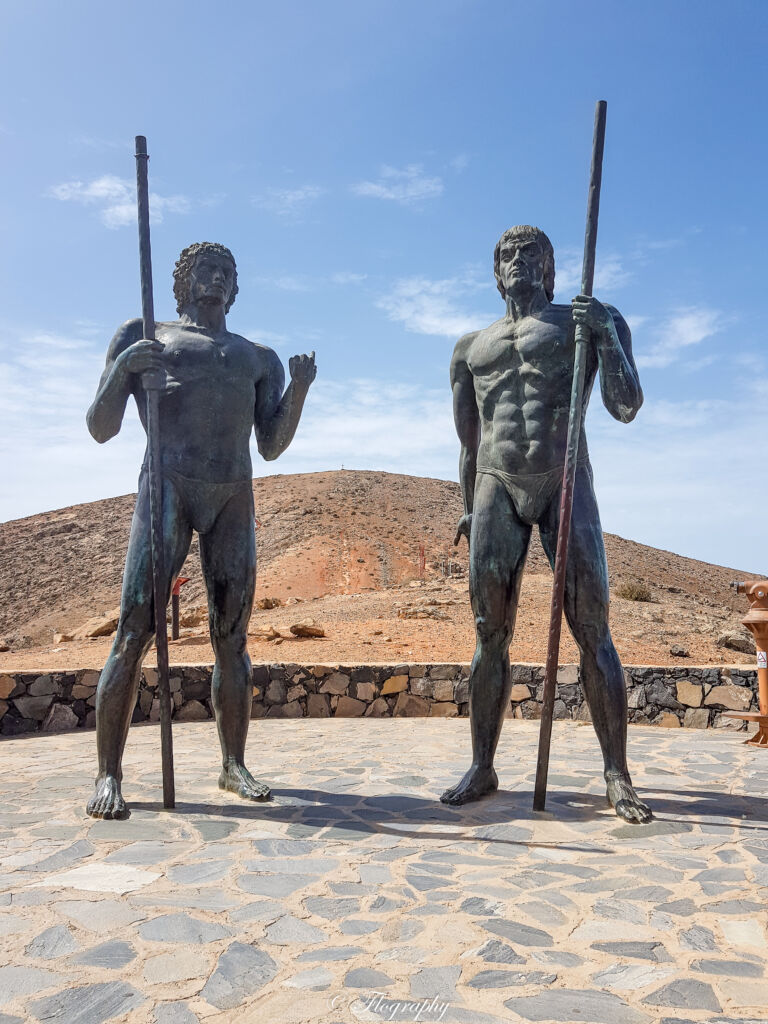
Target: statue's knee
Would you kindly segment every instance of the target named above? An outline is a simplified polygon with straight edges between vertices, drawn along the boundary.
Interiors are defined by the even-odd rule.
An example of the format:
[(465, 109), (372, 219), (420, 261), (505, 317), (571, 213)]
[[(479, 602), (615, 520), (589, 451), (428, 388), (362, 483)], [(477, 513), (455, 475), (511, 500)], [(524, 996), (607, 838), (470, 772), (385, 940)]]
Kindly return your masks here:
[(582, 651), (592, 656), (600, 664), (606, 663), (618, 657), (608, 625), (604, 624), (597, 627), (591, 627), (580, 631), (577, 641)]
[(484, 645), (501, 647), (509, 642), (511, 634), (507, 624), (483, 615), (476, 615), (475, 620), (476, 633), (478, 641)]
[(234, 656), (241, 655), (247, 648), (247, 632), (239, 626), (229, 626), (220, 622), (215, 624), (211, 631), (212, 644), (217, 653)]
[(121, 615), (116, 632), (115, 646), (129, 656), (143, 654), (151, 642), (155, 632), (153, 619), (149, 610), (146, 606), (139, 606)]

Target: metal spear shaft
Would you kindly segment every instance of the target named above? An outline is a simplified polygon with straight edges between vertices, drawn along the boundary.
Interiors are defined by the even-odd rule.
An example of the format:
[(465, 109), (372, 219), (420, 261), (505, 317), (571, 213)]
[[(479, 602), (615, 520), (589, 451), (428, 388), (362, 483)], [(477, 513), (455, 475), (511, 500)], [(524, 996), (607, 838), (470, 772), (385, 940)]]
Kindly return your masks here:
[[(575, 331), (575, 357), (567, 436), (567, 445), (562, 484), (546, 666), (533, 807), (535, 811), (543, 811), (545, 807), (550, 748), (564, 599), (567, 559), (576, 468), (581, 430), (583, 397), (587, 349), (591, 331), (585, 326), (577, 323)], [(592, 296), (607, 104), (601, 100), (596, 105), (582, 275), (581, 294)]]
[[(164, 559), (161, 452), (159, 412), (160, 393), (164, 386), (164, 373), (145, 372), (141, 380), (147, 396), (148, 473), (150, 498), (151, 552), (158, 680), (157, 687), (160, 709), (161, 752), (163, 783), (163, 804), (166, 809), (175, 808), (175, 793), (166, 613), (167, 601)], [(143, 329), (143, 338), (156, 341), (153, 296), (150, 236), (148, 182), (148, 158), (146, 137), (136, 136), (135, 142)]]

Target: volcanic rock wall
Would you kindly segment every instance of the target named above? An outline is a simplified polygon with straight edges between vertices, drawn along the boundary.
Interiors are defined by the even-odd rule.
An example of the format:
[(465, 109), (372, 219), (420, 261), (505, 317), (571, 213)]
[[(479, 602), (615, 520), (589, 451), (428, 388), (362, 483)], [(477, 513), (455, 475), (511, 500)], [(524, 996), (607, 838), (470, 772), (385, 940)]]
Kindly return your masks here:
[[(452, 717), (468, 715), (468, 664), (334, 665), (254, 664), (252, 718), (351, 717)], [(727, 710), (757, 710), (757, 672), (740, 667), (640, 667), (625, 667), (630, 722), (666, 726), (745, 728), (744, 723), (722, 717)], [(18, 673), (0, 675), (0, 735), (5, 737), (40, 731), (56, 732), (95, 726), (96, 670), (83, 670), (74, 672)], [(173, 666), (169, 677), (175, 720), (196, 721), (212, 718), (210, 693), (212, 666)], [(544, 670), (540, 665), (513, 664), (509, 717), (536, 719), (541, 716)], [(554, 718), (590, 721), (580, 682), (578, 666), (568, 664), (559, 669)], [(144, 668), (133, 723), (159, 720), (156, 669)]]

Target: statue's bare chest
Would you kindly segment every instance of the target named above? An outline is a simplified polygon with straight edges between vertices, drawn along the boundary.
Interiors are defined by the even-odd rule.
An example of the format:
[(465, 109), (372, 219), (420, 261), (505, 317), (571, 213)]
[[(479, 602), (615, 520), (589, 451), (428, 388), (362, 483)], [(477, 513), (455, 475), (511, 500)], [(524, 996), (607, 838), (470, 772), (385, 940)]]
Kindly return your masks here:
[(230, 335), (222, 338), (212, 338), (203, 332), (175, 328), (165, 331), (161, 328), (158, 332), (158, 340), (165, 344), (164, 357), (167, 373), (180, 384), (202, 383), (209, 386), (235, 380), (252, 385), (258, 373), (257, 360), (254, 347)]
[(568, 328), (568, 323), (552, 322), (529, 318), (521, 322), (510, 324), (502, 321), (481, 332), (474, 341), (468, 361), (470, 371), (478, 383), (484, 378), (498, 380), (499, 376), (524, 376), (531, 374), (555, 377), (572, 366), (574, 353), (573, 334)]

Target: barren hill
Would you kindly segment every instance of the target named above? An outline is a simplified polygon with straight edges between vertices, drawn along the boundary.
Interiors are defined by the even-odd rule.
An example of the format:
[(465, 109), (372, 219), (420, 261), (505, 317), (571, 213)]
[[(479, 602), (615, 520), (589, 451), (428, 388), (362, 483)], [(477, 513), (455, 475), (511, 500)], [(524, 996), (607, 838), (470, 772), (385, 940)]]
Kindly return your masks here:
[[(455, 550), (451, 542), (462, 507), (457, 483), (378, 472), (341, 471), (323, 473), (273, 476), (254, 480), (259, 564), (257, 598), (278, 598), (282, 606), (253, 613), (252, 631), (272, 625), (281, 633), (298, 620), (312, 618), (326, 625), (327, 640), (292, 642), (277, 655), (273, 642), (253, 639), (250, 653), (257, 660), (469, 660), (473, 647), (473, 628), (467, 593), (467, 544)], [(121, 577), (135, 495), (127, 495), (37, 515), (0, 525), (0, 635), (12, 649), (0, 657), (0, 669), (100, 664), (107, 653), (109, 640), (52, 645), (53, 632), (68, 632), (119, 604)], [(715, 647), (716, 636), (726, 628), (737, 628), (744, 604), (729, 591), (730, 580), (753, 575), (692, 560), (607, 534), (605, 538), (612, 586), (612, 629), (621, 654), (628, 663), (670, 663), (672, 642), (689, 649), (692, 663), (743, 661), (738, 654)], [(522, 661), (541, 661), (545, 652), (551, 572), (536, 538), (528, 559), (513, 657)], [(204, 625), (197, 622), (172, 647), (172, 660), (210, 660)], [(206, 601), (195, 543), (182, 573), (192, 579), (183, 592), (183, 609), (199, 609)], [(652, 602), (629, 601), (615, 596), (626, 583), (642, 584), (651, 591)], [(568, 638), (562, 660), (574, 660), (576, 652)], [(420, 549), (423, 545), (425, 566), (421, 580)]]

